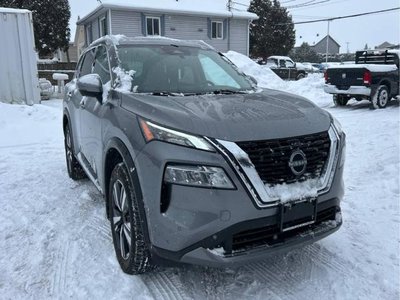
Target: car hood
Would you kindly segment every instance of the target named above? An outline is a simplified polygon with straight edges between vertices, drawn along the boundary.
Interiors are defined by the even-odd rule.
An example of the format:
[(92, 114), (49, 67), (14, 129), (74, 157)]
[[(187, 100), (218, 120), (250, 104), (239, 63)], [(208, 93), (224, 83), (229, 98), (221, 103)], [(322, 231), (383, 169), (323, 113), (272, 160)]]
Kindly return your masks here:
[(330, 115), (305, 98), (284, 92), (273, 90), (265, 90), (261, 92), (246, 94), (189, 96), (182, 97), (158, 96), (139, 94), (122, 94), (121, 107), (141, 117), (163, 126), (190, 133), (234, 142), (241, 141), (272, 139), (304, 135), (321, 132), (328, 130), (331, 122)]

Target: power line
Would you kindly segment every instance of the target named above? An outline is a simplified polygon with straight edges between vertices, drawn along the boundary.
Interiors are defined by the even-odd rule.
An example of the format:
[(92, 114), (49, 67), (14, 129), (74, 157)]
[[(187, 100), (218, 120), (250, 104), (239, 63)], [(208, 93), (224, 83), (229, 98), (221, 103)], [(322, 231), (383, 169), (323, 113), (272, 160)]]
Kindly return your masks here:
[(330, 2), (332, 0), (323, 0), (316, 2), (316, 0), (309, 0), (309, 1), (299, 4), (295, 4), (290, 6), (286, 6), (285, 8), (290, 9), (302, 8), (303, 7), (315, 6), (319, 4)]
[[(307, 21), (295, 22), (292, 24), (296, 25), (314, 23), (326, 21), (331, 21), (341, 19), (352, 18), (357, 17), (374, 14), (389, 12), (391, 11), (398, 10), (400, 9), (400, 7), (396, 7), (396, 8), (387, 9), (383, 10), (369, 12), (356, 14), (330, 18), (320, 19)], [(292, 23), (282, 23), (280, 24), (277, 25), (283, 25), (290, 24)]]
[[(326, 6), (343, 2), (346, 2), (350, 0), (339, 0), (337, 1), (331, 1), (323, 3), (318, 3), (320, 4), (314, 3), (311, 8), (321, 7)], [(311, 7), (309, 6), (301, 6), (299, 7), (290, 9), (292, 10), (296, 10), (296, 11), (308, 9)]]

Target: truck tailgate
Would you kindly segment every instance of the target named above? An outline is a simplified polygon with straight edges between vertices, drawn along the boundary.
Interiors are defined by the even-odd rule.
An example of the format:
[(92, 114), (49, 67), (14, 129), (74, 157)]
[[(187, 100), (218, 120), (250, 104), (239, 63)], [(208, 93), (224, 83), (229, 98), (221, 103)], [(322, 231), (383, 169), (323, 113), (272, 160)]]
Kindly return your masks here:
[(351, 86), (364, 86), (363, 80), (363, 76), (366, 69), (364, 68), (333, 68), (331, 69), (327, 69), (328, 78), (327, 83), (337, 86), (340, 89), (347, 89)]

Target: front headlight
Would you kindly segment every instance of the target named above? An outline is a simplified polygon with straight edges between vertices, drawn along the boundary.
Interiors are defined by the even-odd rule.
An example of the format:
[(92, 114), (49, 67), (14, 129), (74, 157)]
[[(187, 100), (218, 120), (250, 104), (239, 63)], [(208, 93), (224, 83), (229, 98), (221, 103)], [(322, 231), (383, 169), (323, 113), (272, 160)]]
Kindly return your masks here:
[(153, 140), (157, 140), (179, 145), (198, 149), (213, 152), (216, 150), (203, 138), (174, 130), (157, 125), (151, 122), (140, 119), (140, 125), (146, 142), (149, 142)]
[(183, 185), (202, 187), (206, 188), (229, 189), (235, 189), (234, 185), (226, 173), (222, 168), (218, 167), (202, 166), (180, 165), (168, 165), (165, 171), (164, 178), (165, 182), (174, 184)]

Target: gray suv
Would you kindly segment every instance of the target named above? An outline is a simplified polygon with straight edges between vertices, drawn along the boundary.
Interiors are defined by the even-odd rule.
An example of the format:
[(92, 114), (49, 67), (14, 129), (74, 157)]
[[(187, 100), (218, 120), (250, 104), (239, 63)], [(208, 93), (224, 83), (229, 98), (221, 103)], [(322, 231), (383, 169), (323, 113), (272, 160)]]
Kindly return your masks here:
[(254, 80), (241, 73), (228, 59), (203, 42), (174, 40), (163, 38), (131, 38), (108, 36), (90, 45), (80, 58), (74, 80), (67, 85), (63, 108), (63, 123), (68, 174), (74, 181), (88, 177), (104, 196), (117, 258), (124, 272), (131, 274), (143, 273), (162, 263), (174, 262), (216, 266), (235, 265), (261, 259), (267, 255), (312, 243), (336, 231), (341, 225), (340, 203), (344, 192), (342, 176), (344, 161), (345, 135), (336, 120), (328, 113), (304, 98), (276, 90), (258, 89)]

